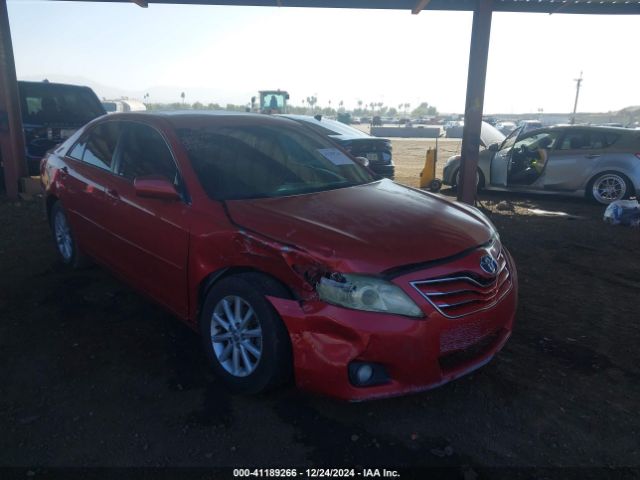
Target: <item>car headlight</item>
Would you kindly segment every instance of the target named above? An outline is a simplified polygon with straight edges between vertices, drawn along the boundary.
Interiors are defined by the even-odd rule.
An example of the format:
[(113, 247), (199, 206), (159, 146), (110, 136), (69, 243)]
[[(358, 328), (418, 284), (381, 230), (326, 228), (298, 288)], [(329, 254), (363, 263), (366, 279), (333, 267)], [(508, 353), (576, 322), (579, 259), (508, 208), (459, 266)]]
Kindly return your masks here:
[(373, 277), (351, 274), (333, 274), (330, 278), (322, 277), (316, 287), (320, 299), (328, 303), (358, 310), (396, 314), (414, 317), (423, 317), (422, 311), (404, 291), (397, 286), (387, 281)]

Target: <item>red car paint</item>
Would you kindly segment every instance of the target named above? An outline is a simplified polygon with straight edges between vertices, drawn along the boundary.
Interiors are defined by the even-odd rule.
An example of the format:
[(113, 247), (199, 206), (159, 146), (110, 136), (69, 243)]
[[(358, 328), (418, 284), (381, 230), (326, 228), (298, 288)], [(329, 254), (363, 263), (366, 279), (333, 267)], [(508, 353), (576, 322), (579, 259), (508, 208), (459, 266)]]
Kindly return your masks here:
[[(503, 290), (485, 308), (453, 319), (442, 314), (410, 282), (446, 277), (465, 272), (477, 279), (486, 276), (480, 269), (479, 257), (486, 252), (494, 232), (492, 227), (477, 211), (431, 194), (383, 180), (359, 186), (288, 197), (224, 201), (211, 200), (203, 190), (175, 129), (205, 125), (284, 125), (292, 129), (303, 128), (288, 120), (258, 115), (117, 114), (95, 120), (43, 159), (41, 169), (48, 205), (60, 199), (81, 250), (116, 273), (135, 288), (153, 298), (196, 330), (202, 298), (219, 273), (248, 268), (270, 275), (288, 287), (293, 298), (268, 297), (288, 328), (292, 344), (295, 380), (299, 387), (345, 399), (361, 400), (433, 388), (484, 365), (504, 345), (512, 329), (517, 297), (516, 268), (507, 251), (497, 243), (492, 247), (503, 252), (509, 279)], [(85, 130), (108, 121), (131, 121), (150, 125), (161, 133), (171, 150), (189, 194), (189, 201), (163, 200), (138, 195), (133, 182), (66, 156)], [(317, 297), (313, 278), (330, 271), (381, 276), (399, 286), (422, 309), (424, 319), (361, 311), (326, 304)], [(353, 360), (371, 361), (384, 365), (392, 380), (388, 384), (355, 388), (349, 380), (346, 366)], [(150, 179), (145, 187), (152, 190), (164, 188)]]

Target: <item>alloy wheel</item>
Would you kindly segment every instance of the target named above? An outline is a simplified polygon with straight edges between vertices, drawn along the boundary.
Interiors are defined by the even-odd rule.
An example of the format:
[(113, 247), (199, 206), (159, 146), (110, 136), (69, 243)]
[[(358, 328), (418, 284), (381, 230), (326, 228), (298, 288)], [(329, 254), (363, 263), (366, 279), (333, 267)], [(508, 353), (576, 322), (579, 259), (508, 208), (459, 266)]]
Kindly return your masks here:
[(63, 211), (58, 211), (54, 218), (54, 230), (57, 247), (65, 262), (69, 262), (71, 260), (73, 253), (73, 246), (70, 229)]
[(626, 184), (623, 178), (616, 174), (607, 174), (598, 178), (594, 183), (592, 189), (593, 197), (601, 203), (609, 203), (624, 198), (627, 189)]
[(210, 334), (214, 353), (221, 366), (230, 374), (237, 377), (246, 377), (255, 371), (262, 355), (263, 343), (261, 324), (252, 306), (240, 296), (230, 295), (221, 299), (214, 308), (211, 320)]

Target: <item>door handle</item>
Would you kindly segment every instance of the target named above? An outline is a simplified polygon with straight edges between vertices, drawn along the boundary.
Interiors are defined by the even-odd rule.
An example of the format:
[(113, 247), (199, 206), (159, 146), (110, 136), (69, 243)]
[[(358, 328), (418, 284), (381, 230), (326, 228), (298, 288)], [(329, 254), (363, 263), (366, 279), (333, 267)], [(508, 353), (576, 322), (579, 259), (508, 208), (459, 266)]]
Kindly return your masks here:
[(64, 175), (65, 173), (65, 175), (69, 173), (68, 167), (67, 166), (63, 166), (60, 170)]
[(598, 154), (590, 154), (585, 156), (587, 157), (585, 158), (592, 159), (598, 158), (602, 155)]
[(112, 188), (108, 188), (106, 191), (107, 194), (115, 199), (117, 199), (119, 198), (119, 194), (117, 190)]

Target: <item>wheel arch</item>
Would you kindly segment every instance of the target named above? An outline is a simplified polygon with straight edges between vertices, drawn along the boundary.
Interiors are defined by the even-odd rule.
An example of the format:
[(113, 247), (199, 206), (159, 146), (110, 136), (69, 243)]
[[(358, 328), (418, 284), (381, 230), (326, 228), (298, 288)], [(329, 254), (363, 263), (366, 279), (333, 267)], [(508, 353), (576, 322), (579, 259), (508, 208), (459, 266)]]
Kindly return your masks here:
[(46, 197), (45, 206), (46, 204), (46, 209), (47, 221), (51, 222), (50, 221), (51, 214), (51, 210), (53, 206), (59, 199), (55, 194), (50, 194)]
[[(486, 186), (486, 182), (485, 175), (481, 167), (478, 164), (477, 170), (479, 177), (478, 190), (481, 190)], [(452, 178), (452, 186), (456, 187), (457, 189), (457, 182), (458, 174), (460, 170), (460, 164), (455, 170), (453, 173)]]
[(606, 168), (593, 173), (592, 173), (589, 178), (585, 185), (585, 189), (584, 193), (588, 198), (592, 198), (591, 190), (596, 179), (600, 176), (607, 174), (613, 174), (618, 175), (622, 177), (626, 180), (632, 191), (627, 192), (625, 196), (628, 197), (638, 193), (639, 190), (636, 186), (631, 178), (625, 173), (619, 170), (614, 169), (610, 168)]
[(199, 284), (197, 291), (197, 310), (195, 318), (199, 318), (203, 305), (208, 293), (214, 285), (223, 279), (232, 276), (247, 274), (261, 275), (271, 280), (278, 288), (268, 285), (262, 285), (267, 288), (267, 292), (270, 296), (292, 300), (297, 298), (293, 291), (282, 281), (273, 275), (255, 268), (247, 266), (234, 266), (232, 267), (224, 267), (205, 276)]

